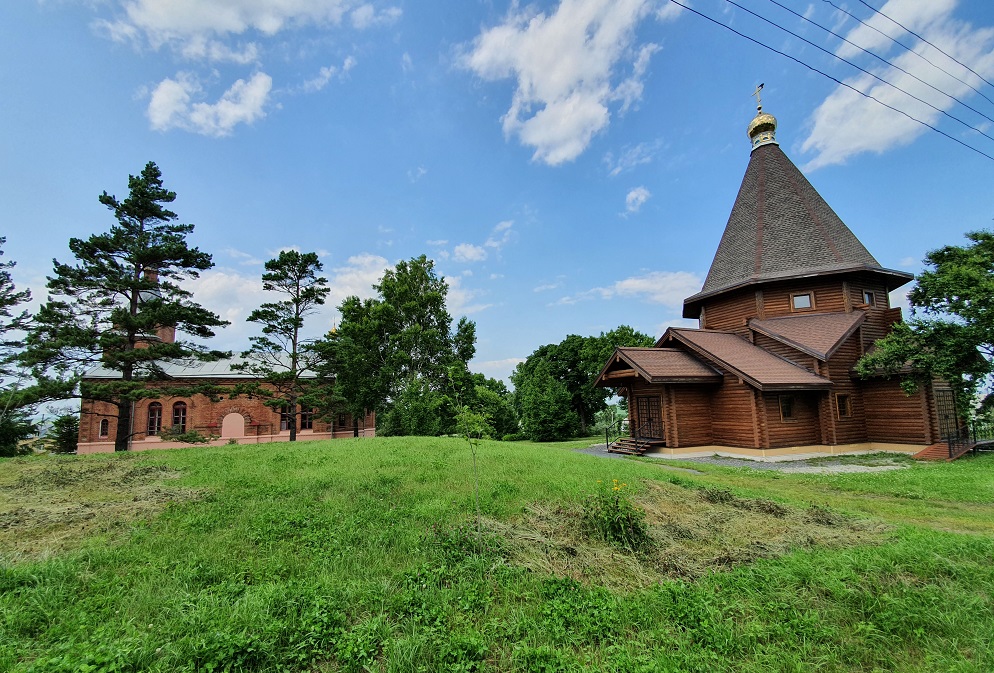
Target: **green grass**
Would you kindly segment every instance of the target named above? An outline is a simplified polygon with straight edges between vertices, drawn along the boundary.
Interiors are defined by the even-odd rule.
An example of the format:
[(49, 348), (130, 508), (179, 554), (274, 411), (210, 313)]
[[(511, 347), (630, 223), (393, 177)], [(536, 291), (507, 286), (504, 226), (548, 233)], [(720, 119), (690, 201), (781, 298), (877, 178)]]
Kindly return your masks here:
[[(703, 475), (679, 473), (654, 463), (591, 457), (567, 450), (591, 441), (556, 444), (482, 442), (478, 450), (483, 539), (477, 539), (470, 449), (459, 439), (381, 438), (325, 442), (189, 449), (110, 456), (0, 460), (0, 671), (891, 671), (994, 671), (994, 456), (885, 472), (831, 475), (787, 474), (693, 464)], [(583, 502), (616, 478), (644, 514), (650, 540), (635, 552), (588, 534)]]

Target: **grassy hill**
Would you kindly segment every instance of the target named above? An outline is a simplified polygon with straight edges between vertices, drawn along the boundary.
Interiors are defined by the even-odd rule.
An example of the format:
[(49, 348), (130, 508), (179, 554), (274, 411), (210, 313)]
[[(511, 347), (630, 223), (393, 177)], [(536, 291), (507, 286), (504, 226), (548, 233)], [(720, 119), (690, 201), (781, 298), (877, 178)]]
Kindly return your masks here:
[(206, 448), (105, 456), (20, 458), (0, 461), (0, 671), (894, 671), (992, 671), (994, 661), (994, 456), (873, 473), (814, 475), (690, 465), (697, 472), (637, 460), (609, 460), (570, 451), (583, 444), (480, 443), (478, 522), (471, 449), (460, 439), (381, 438), (360, 440)]

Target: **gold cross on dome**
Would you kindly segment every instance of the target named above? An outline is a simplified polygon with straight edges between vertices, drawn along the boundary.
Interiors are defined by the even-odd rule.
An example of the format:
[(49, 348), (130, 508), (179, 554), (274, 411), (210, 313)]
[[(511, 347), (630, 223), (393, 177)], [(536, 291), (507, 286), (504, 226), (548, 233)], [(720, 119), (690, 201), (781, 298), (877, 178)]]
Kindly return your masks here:
[(755, 90), (751, 95), (756, 97), (757, 103), (757, 109), (761, 110), (762, 107), (760, 93), (764, 86), (764, 83), (760, 83)]

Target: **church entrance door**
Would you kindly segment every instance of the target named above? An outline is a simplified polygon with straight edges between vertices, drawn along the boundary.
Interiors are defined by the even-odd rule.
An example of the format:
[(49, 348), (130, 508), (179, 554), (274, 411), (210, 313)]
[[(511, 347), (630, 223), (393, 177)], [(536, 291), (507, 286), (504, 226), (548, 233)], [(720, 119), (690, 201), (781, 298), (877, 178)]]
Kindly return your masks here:
[(640, 396), (636, 398), (636, 407), (638, 424), (637, 430), (641, 438), (660, 439), (664, 438), (660, 400), (658, 396)]

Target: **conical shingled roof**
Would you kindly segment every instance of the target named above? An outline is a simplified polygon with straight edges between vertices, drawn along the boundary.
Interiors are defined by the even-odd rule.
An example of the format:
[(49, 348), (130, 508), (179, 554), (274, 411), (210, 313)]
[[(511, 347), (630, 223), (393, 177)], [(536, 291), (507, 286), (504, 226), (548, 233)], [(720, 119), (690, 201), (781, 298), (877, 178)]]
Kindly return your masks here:
[(723, 235), (701, 292), (684, 300), (684, 318), (698, 318), (701, 300), (744, 286), (770, 281), (807, 276), (866, 270), (889, 276), (886, 282), (891, 289), (902, 285), (912, 278), (911, 274), (883, 268), (842, 221), (774, 141), (755, 146)]

